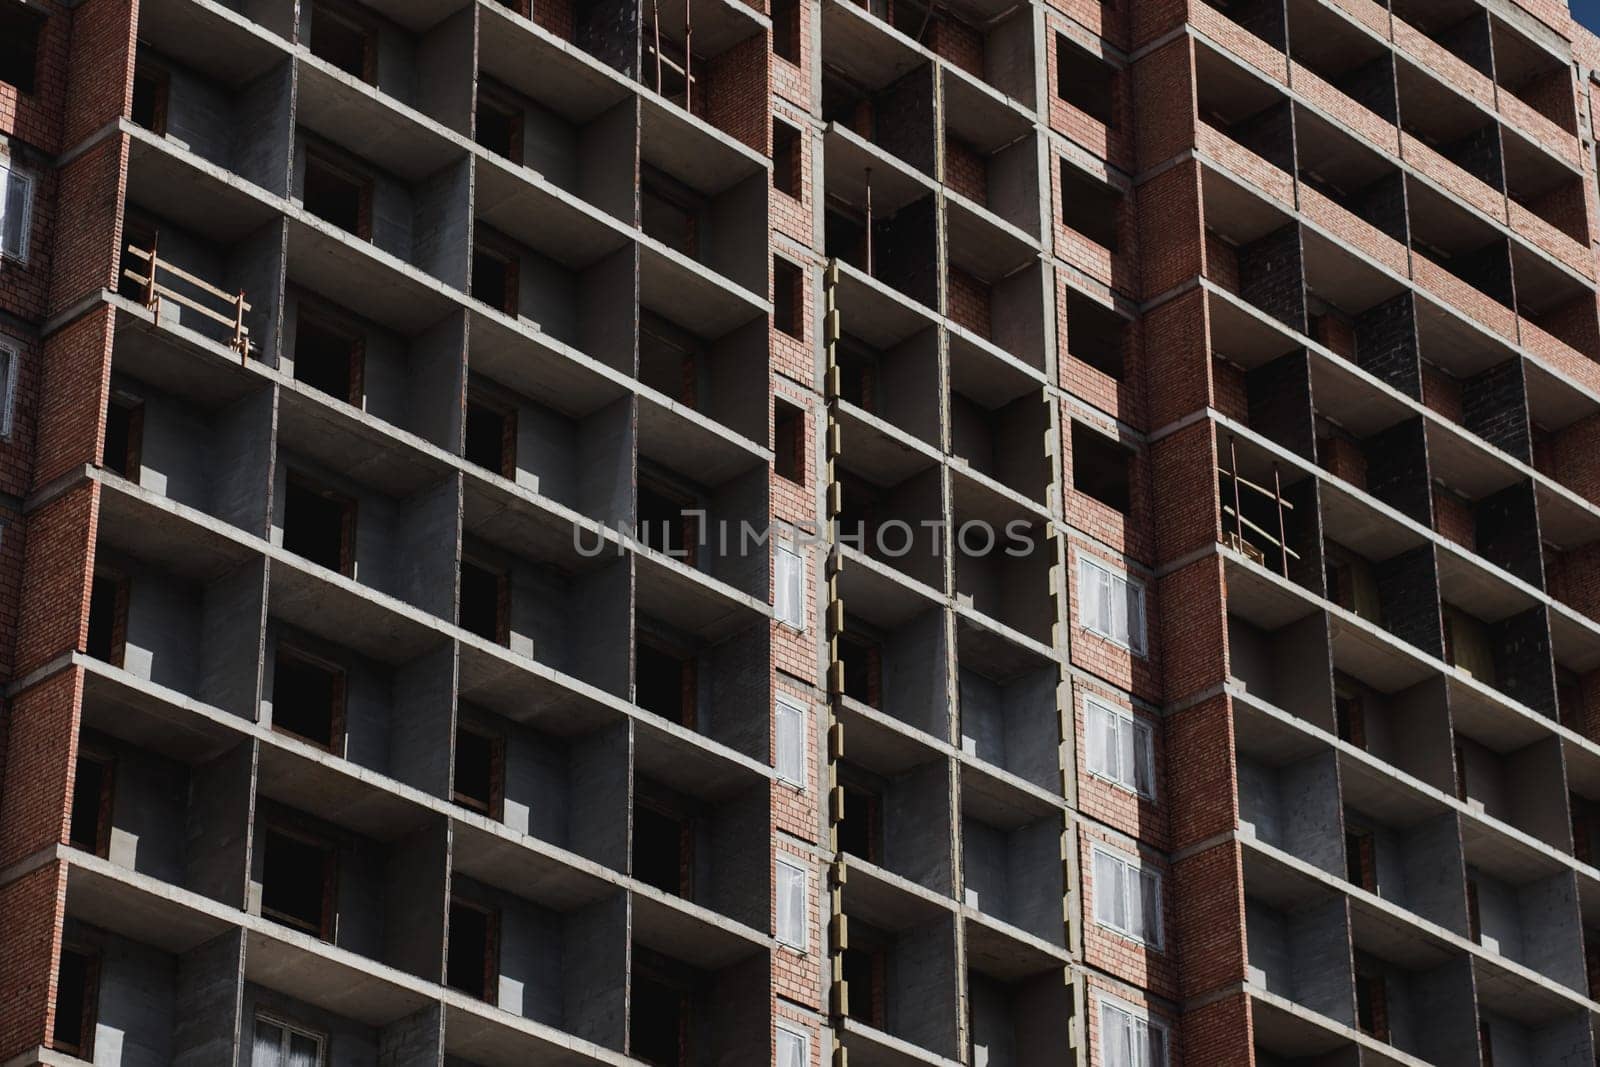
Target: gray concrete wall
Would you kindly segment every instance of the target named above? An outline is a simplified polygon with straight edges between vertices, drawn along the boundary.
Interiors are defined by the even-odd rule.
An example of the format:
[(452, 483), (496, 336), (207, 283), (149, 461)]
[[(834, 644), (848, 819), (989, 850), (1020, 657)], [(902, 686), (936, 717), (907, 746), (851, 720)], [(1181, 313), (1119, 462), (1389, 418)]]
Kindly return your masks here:
[(629, 929), (628, 900), (625, 894), (619, 893), (563, 915), (563, 937), (560, 960), (563, 986), (562, 1018), (564, 1030), (618, 1052), (624, 1047), (626, 1032), (626, 969)]
[[(176, 1020), (177, 961), (165, 952), (116, 935), (106, 934), (100, 949), (99, 996), (94, 1038), (94, 1063), (99, 1067), (168, 1067), (174, 1059), (173, 1031)], [(73, 937), (73, 924), (69, 921), (66, 937)]]
[(197, 692), (201, 610), (204, 588), (177, 579), (166, 572), (101, 547), (96, 560), (125, 575), (128, 585), (123, 668), (133, 675), (192, 696)]
[(1041, 200), (1037, 141), (1030, 136), (1005, 147), (988, 158), (986, 168), (987, 207), (1000, 217), (1037, 238), (1041, 232), (1041, 209), (1048, 199)]
[(599, 362), (630, 375), (637, 372), (639, 315), (638, 246), (630, 244), (584, 270), (572, 306), (578, 312), (573, 336), (562, 337)]
[(626, 871), (629, 860), (629, 833), (632, 785), (631, 772), (632, 726), (628, 723), (619, 723), (573, 743), (569, 775), (570, 795), (584, 797), (584, 803), (571, 806), (568, 824), (569, 844), (573, 850), (616, 871)]
[(989, 1067), (1014, 1067), (1019, 1062), (1017, 1037), (1012, 1015), (1012, 988), (986, 975), (969, 971), (967, 986), (968, 1009), (971, 1029), (970, 1038), (974, 1063)]
[(191, 769), (189, 800), (185, 825), (185, 868), (182, 883), (186, 888), (236, 908), (245, 907), (250, 860), (250, 813), (254, 802), (255, 742), (244, 742), (214, 760)]
[(769, 673), (764, 669), (768, 653), (769, 631), (763, 626), (749, 628), (700, 653), (698, 679), (702, 693), (698, 726), (700, 732), (761, 763), (766, 763), (771, 753), (771, 717), (751, 713), (751, 709), (770, 707), (772, 699)]
[(1342, 879), (1345, 873), (1343, 831), (1334, 755), (1329, 751), (1280, 768), (1271, 768), (1243, 757), (1238, 760), (1240, 821), (1253, 829), (1258, 838)]
[[(1400, 875), (1404, 885), (1404, 899), (1396, 902), (1425, 919), (1465, 936), (1468, 930), (1463, 883), (1464, 859), (1458, 818), (1454, 812), (1448, 812), (1408, 828), (1399, 834)], [(1380, 896), (1387, 896), (1383, 891), (1380, 871)]]
[(1056, 706), (1057, 672), (1054, 667), (1043, 667), (1001, 685), (964, 666), (959, 670), (961, 748), (1045, 789), (1059, 788), (1059, 712)]
[(453, 727), (458, 671), (458, 648), (452, 641), (396, 669), (393, 691), (393, 710), (389, 731), (388, 769), (395, 778), (434, 797), (449, 798), (452, 778)]
[(239, 1033), (244, 937), (242, 930), (230, 930), (178, 957), (174, 988), (173, 1055), (170, 1067), (206, 1067), (234, 1062)]
[(697, 844), (695, 851), (695, 900), (751, 928), (764, 931), (772, 929), (772, 874), (770, 852), (770, 790), (755, 786), (737, 797), (715, 803), (706, 816), (696, 820)]
[(1432, 678), (1388, 698), (1385, 714), (1367, 716), (1369, 731), (1375, 717), (1386, 721), (1389, 746), (1381, 752), (1369, 743), (1369, 747), (1375, 754), (1441, 791), (1453, 795), (1455, 791), (1451, 736), (1447, 702), (1447, 683), (1441, 678)]
[(635, 521), (634, 490), (637, 431), (637, 400), (629, 395), (588, 416), (578, 425), (575, 507), (583, 513), (612, 527)]
[(1522, 956), (1514, 958), (1550, 979), (1586, 996), (1589, 989), (1575, 876), (1572, 871), (1560, 871), (1549, 876), (1516, 887), (1514, 902), (1519, 926)]
[(1478, 1045), (1474, 1014), (1474, 985), (1470, 962), (1462, 956), (1427, 972), (1406, 975), (1407, 994), (1412, 1015), (1409, 1021), (1409, 1037), (1402, 1041), (1397, 1025), (1395, 1045), (1433, 1063), (1474, 1063)]
[[(472, 226), (470, 213), (471, 163), (464, 157), (420, 181), (412, 190), (413, 217), (410, 224), (411, 245), (408, 258), (414, 265), (448, 285), (462, 289), (467, 289), (470, 261), (469, 239)], [(449, 79), (449, 84), (466, 84), (459, 79)]]
[(899, 932), (888, 955), (885, 980), (886, 1031), (939, 1055), (953, 1059), (958, 1057), (958, 1028), (960, 1021), (955, 968), (953, 919), (941, 918), (925, 925)]
[[(940, 413), (941, 409), (940, 348), (938, 333), (930, 329), (918, 333), (879, 355), (874, 397), (876, 414), (899, 428), (925, 442), (936, 445), (941, 442)], [(956, 447), (957, 454), (972, 458), (970, 453)], [(952, 424), (952, 437), (956, 432), (956, 426)]]
[(590, 121), (577, 131), (575, 141), (575, 181), (568, 189), (632, 227), (636, 223), (638, 192), (636, 180), (639, 136), (638, 98), (630, 94), (625, 100)]
[(294, 91), (292, 63), (285, 61), (239, 90), (232, 101), (228, 133), (232, 170), (277, 196), (287, 196), (290, 184), (291, 148), (293, 137), (292, 117), (289, 103)]
[[(113, 759), (113, 782), (108, 857), (113, 863), (167, 882), (182, 884), (185, 865), (185, 819), (189, 801), (189, 768), (158, 754), (86, 731), (81, 743), (88, 750), (108, 753)], [(98, 804), (98, 797), (74, 797), (74, 804)]]
[[(261, 447), (261, 442), (270, 439), (274, 432), (274, 390), (264, 389), (250, 393), (213, 415), (210, 421), (210, 432), (200, 439), (206, 441), (207, 468), (203, 507), (216, 517), (257, 536), (265, 534), (268, 521), (268, 493), (271, 475), (271, 449)], [(194, 438), (187, 445), (193, 451)]]
[(1010, 17), (993, 25), (988, 31), (984, 44), (984, 79), (996, 88), (1031, 109), (1035, 99), (1034, 38), (1031, 14), (1026, 11), (1020, 11)]
[(565, 619), (573, 643), (572, 668), (576, 676), (610, 694), (627, 699), (631, 686), (632, 643), (623, 636), (633, 632), (632, 557), (614, 561), (575, 579), (573, 585), (574, 605), (580, 608)]
[[(577, 195), (583, 195), (579, 188), (578, 130), (562, 116), (530, 98), (518, 94), (499, 83), (494, 83), (495, 92), (505, 94), (518, 102), (522, 109), (522, 154), (525, 165), (541, 174), (550, 182)], [(619, 107), (630, 108), (637, 106), (630, 100)], [(634, 216), (630, 213), (625, 220), (631, 224)]]
[(762, 299), (767, 299), (770, 264), (766, 236), (768, 229), (769, 175), (762, 170), (712, 198), (707, 211), (702, 215), (701, 238), (698, 258), (713, 270)]
[[(244, 318), (253, 357), (274, 366), (280, 351), (282, 282), (286, 269), (287, 221), (279, 220), (268, 223), (245, 239), (235, 242), (231, 259), (219, 285), (224, 291), (242, 291), (250, 308)], [(232, 342), (232, 331), (224, 331), (223, 341)]]
[(1549, 736), (1504, 757), (1507, 814), (1510, 821), (1525, 832), (1564, 853), (1572, 850), (1572, 830), (1568, 806), (1568, 795), (1561, 739)]
[(446, 874), (449, 864), (448, 824), (443, 818), (433, 817), (423, 828), (394, 842), (387, 850), (382, 901), (383, 927), (383, 962), (434, 983), (442, 980), (448, 892)]
[(443, 1008), (437, 1004), (432, 1004), (411, 1015), (395, 1021), (378, 1031), (377, 1067), (439, 1067), (443, 1062)]
[(410, 343), (407, 372), (400, 377), (406, 388), (403, 415), (398, 422), (427, 441), (451, 453), (460, 452), (464, 421), (463, 393), (466, 374), (466, 312), (452, 313)]
[(969, 817), (962, 820), (962, 851), (964, 902), (1048, 942), (1062, 944), (1061, 904), (1063, 889), (1061, 882), (1060, 840), (1063, 828), (1059, 818), (1044, 818), (1017, 828), (998, 828)]
[(883, 795), (883, 867), (939, 893), (949, 893), (952, 889), (952, 824), (951, 799), (954, 789), (950, 768), (943, 760), (923, 764), (894, 779)]
[(991, 314), (990, 342), (1024, 363), (1037, 369), (1046, 369), (1051, 325), (1047, 325), (1044, 309), (1055, 307), (1055, 297), (1051, 277), (1041, 265), (1034, 264), (993, 283), (990, 290)]
[(702, 385), (709, 399), (697, 399), (697, 409), (730, 429), (763, 446), (768, 443), (768, 419), (769, 415), (767, 365), (768, 327), (765, 319), (756, 318), (713, 342), (705, 359), (700, 361), (707, 369)]
[(456, 608), (457, 563), (462, 515), (462, 475), (452, 472), (435, 485), (416, 492), (398, 507), (398, 523), (393, 535), (392, 588), (402, 599), (428, 613), (439, 617), (452, 618)]
[[(770, 472), (768, 467), (757, 463), (715, 488), (706, 506), (708, 529), (714, 531), (725, 529), (729, 531), (728, 551), (724, 554), (715, 536), (697, 554), (697, 563), (711, 575), (747, 595), (762, 601), (768, 600), (772, 564), (766, 551), (741, 551), (739, 532), (747, 525), (754, 530), (766, 529), (769, 514)], [(815, 560), (809, 565), (815, 570)]]
[(196, 695), (201, 701), (253, 721), (258, 713), (266, 581), (266, 561), (250, 560), (210, 583), (202, 593), (200, 620), (201, 628)]
[(448, 129), (467, 137), (472, 133), (471, 119), (475, 102), (474, 79), (460, 76), (459, 72), (476, 69), (477, 20), (474, 8), (462, 8), (438, 23), (417, 39), (415, 50), (415, 90), (412, 100), (413, 106)]
[(931, 608), (883, 638), (881, 660), (881, 709), (885, 714), (916, 727), (941, 740), (949, 739), (951, 713), (948, 681), (942, 672), (929, 671), (928, 664), (947, 662), (948, 637), (943, 612)]

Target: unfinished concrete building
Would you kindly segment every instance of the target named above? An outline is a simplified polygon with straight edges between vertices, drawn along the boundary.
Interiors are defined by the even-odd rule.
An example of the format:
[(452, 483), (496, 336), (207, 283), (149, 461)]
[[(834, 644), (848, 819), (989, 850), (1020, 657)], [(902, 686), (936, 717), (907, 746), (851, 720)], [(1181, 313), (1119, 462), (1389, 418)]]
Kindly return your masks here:
[(1411, 1064), (1593, 1067), (1600, 1047), (1600, 325), (1595, 127), (1600, 44), (1552, 0), (0, 0), (0, 1063), (7, 1067), (519, 1067), (536, 1064), (678, 1067), (1346, 1067)]

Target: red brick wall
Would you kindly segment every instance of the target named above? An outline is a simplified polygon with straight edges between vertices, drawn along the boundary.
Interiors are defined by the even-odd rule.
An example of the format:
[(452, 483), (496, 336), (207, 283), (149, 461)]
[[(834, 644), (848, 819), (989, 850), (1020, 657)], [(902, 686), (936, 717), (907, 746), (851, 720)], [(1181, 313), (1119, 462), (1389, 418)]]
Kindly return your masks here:
[(42, 397), (38, 410), (34, 486), (42, 486), (73, 469), (98, 461), (109, 389), (111, 349), (116, 311), (105, 305), (79, 318), (48, 338), (43, 352)]
[(0, 915), (6, 916), (7, 965), (0, 969), (0, 1059), (6, 1060), (45, 1043), (53, 1028), (57, 960), (65, 911), (66, 867), (53, 861), (0, 887)]
[(54, 154), (61, 151), (61, 117), (67, 94), (67, 80), (72, 13), (60, 4), (48, 3), (49, 14), (40, 35), (39, 55), (35, 70), (35, 92), (28, 94), (21, 93), (9, 84), (0, 84), (0, 134), (15, 137), (45, 152)]
[(59, 171), (57, 222), (59, 236), (55, 243), (49, 303), (52, 315), (65, 312), (85, 296), (104, 288), (116, 289), (122, 226), (122, 202), (126, 179), (127, 137), (118, 135), (101, 142), (67, 164)]
[(138, 11), (138, 0), (86, 0), (73, 12), (64, 139), (66, 147), (75, 145), (117, 118), (130, 115), (134, 50), (134, 32)]
[(986, 340), (991, 336), (991, 289), (978, 279), (951, 265), (948, 271), (948, 315), (952, 320)]
[(83, 649), (86, 637), (90, 578), (94, 560), (94, 536), (98, 507), (98, 484), (86, 483), (69, 491), (31, 514), (28, 518), (19, 629), (15, 661), (16, 674), (24, 674), (66, 651)]
[(78, 734), (78, 717), (82, 688), (82, 669), (74, 668), (61, 671), (15, 696), (8, 714), (7, 778), (0, 786), (0, 869), (59, 843), (66, 844)]

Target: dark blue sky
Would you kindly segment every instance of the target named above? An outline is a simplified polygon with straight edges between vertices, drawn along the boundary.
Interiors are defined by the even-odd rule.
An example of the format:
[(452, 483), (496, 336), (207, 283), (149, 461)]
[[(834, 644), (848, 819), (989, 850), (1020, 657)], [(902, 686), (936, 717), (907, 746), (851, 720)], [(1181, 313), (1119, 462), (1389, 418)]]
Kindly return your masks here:
[(1596, 32), (1600, 32), (1600, 0), (1571, 0), (1571, 9), (1574, 16), (1580, 21)]

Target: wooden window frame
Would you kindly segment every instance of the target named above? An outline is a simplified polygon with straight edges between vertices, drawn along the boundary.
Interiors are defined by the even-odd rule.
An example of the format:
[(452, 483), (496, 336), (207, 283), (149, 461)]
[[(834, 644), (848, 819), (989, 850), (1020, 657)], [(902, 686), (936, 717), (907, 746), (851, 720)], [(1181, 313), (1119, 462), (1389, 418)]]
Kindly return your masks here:
[[(475, 912), (483, 916), (485, 921), (485, 939), (482, 966), (480, 995), (476, 998), (491, 1006), (497, 1006), (498, 996), (500, 923), (501, 919), (499, 909), (452, 893), (447, 909), (457, 907)], [(448, 945), (446, 959), (446, 969), (448, 973)]]
[[(302, 1024), (290, 1021), (282, 1016), (266, 1011), (258, 1011), (254, 1014), (253, 1021), (263, 1021), (284, 1031), (284, 1039), (286, 1044), (291, 1033), (313, 1040), (317, 1043), (316, 1067), (325, 1067), (327, 1059), (328, 1036), (325, 1032), (313, 1029)], [(252, 1027), (250, 1046), (252, 1058), (254, 1050), (254, 1036)], [(280, 1047), (280, 1056), (283, 1051)]]
[(281, 819), (273, 819), (262, 823), (260, 836), (263, 840), (267, 834), (275, 834), (317, 849), (323, 853), (321, 922), (315, 928), (309, 923), (267, 907), (265, 903), (265, 851), (263, 842), (262, 871), (262, 900), (260, 911), (262, 916), (291, 929), (310, 934), (325, 942), (332, 943), (337, 906), (339, 854), (338, 844), (325, 835), (301, 828)]
[(463, 794), (456, 789), (456, 761), (454, 751), (452, 761), (452, 801), (460, 806), (487, 816), (496, 821), (502, 821), (504, 812), (505, 738), (498, 733), (466, 723), (458, 723), (456, 729), (458, 734), (465, 733), (489, 742), (490, 746), (489, 791), (489, 801), (487, 806), (476, 798)]
[(67, 1053), (85, 1061), (93, 1061), (97, 1022), (102, 960), (99, 949), (77, 940), (64, 940), (57, 958), (57, 1003), (60, 995), (59, 982), (60, 958), (69, 952), (85, 959), (83, 1002), (80, 1029), (81, 1040), (77, 1044), (57, 1041), (52, 1030), (48, 1044), (53, 1050)]
[[(357, 33), (362, 39), (363, 48), (362, 71), (356, 77), (370, 85), (376, 85), (377, 79), (379, 32), (372, 19), (355, 9), (352, 5), (335, 0), (317, 0), (310, 4), (311, 22), (310, 26), (311, 38), (304, 42), (309, 52), (316, 33), (316, 20), (326, 17)], [(318, 61), (334, 66), (331, 62), (318, 56)], [(343, 73), (350, 73), (336, 66)]]
[(286, 483), (291, 482), (303, 490), (336, 502), (342, 506), (338, 573), (347, 578), (353, 578), (357, 522), (358, 500), (329, 487), (320, 479), (291, 468), (285, 473)]
[(322, 300), (303, 293), (297, 293), (297, 306), (295, 318), (296, 341), (295, 364), (299, 367), (299, 341), (301, 324), (308, 324), (347, 343), (349, 365), (348, 369), (349, 387), (348, 394), (342, 399), (358, 408), (363, 405), (366, 344), (366, 332), (344, 314)]
[[(330, 673), (334, 680), (334, 696), (329, 712), (329, 742), (325, 743), (280, 725), (275, 712), (273, 718), (272, 731), (297, 739), (338, 757), (344, 756), (348, 697), (348, 673), (342, 665), (333, 660), (310, 651), (300, 644), (279, 638), (274, 657), (274, 671), (278, 660), (285, 656)], [(274, 690), (274, 710), (277, 706), (278, 694)]]
[[(475, 142), (486, 150), (520, 167), (525, 165), (524, 125), (527, 111), (513, 98), (511, 93), (494, 84), (480, 81), (475, 106)], [(503, 156), (476, 140), (476, 135), (479, 131), (477, 120), (486, 107), (511, 120), (512, 135), (509, 154)], [(514, 4), (522, 0), (513, 0)]]
[[(302, 181), (309, 181), (310, 170), (313, 165), (355, 186), (358, 193), (356, 228), (349, 230), (307, 208), (308, 213), (336, 229), (349, 233), (361, 241), (373, 242), (373, 210), (372, 203), (374, 182), (371, 175), (335, 151), (319, 145), (307, 145), (305, 149), (305, 174)], [(304, 204), (304, 185), (301, 198)]]
[[(95, 800), (96, 808), (96, 837), (91, 851), (100, 858), (108, 858), (114, 808), (116, 760), (113, 755), (97, 748), (80, 743), (77, 759), (80, 763), (87, 760), (100, 766), (102, 775), (100, 794)], [(74, 812), (83, 800), (74, 789), (73, 806)], [(83, 847), (70, 839), (71, 818), (69, 813), (68, 827), (69, 843), (75, 847)], [(76, 766), (73, 774), (76, 781)]]
[[(496, 580), (496, 614), (494, 643), (509, 648), (510, 638), (511, 591), (511, 578), (507, 569), (481, 555), (469, 551), (462, 553), (461, 562), (463, 568), (469, 566), (494, 576)], [(460, 616), (459, 591), (456, 623), (459, 628), (478, 637), (484, 636), (466, 628)]]

